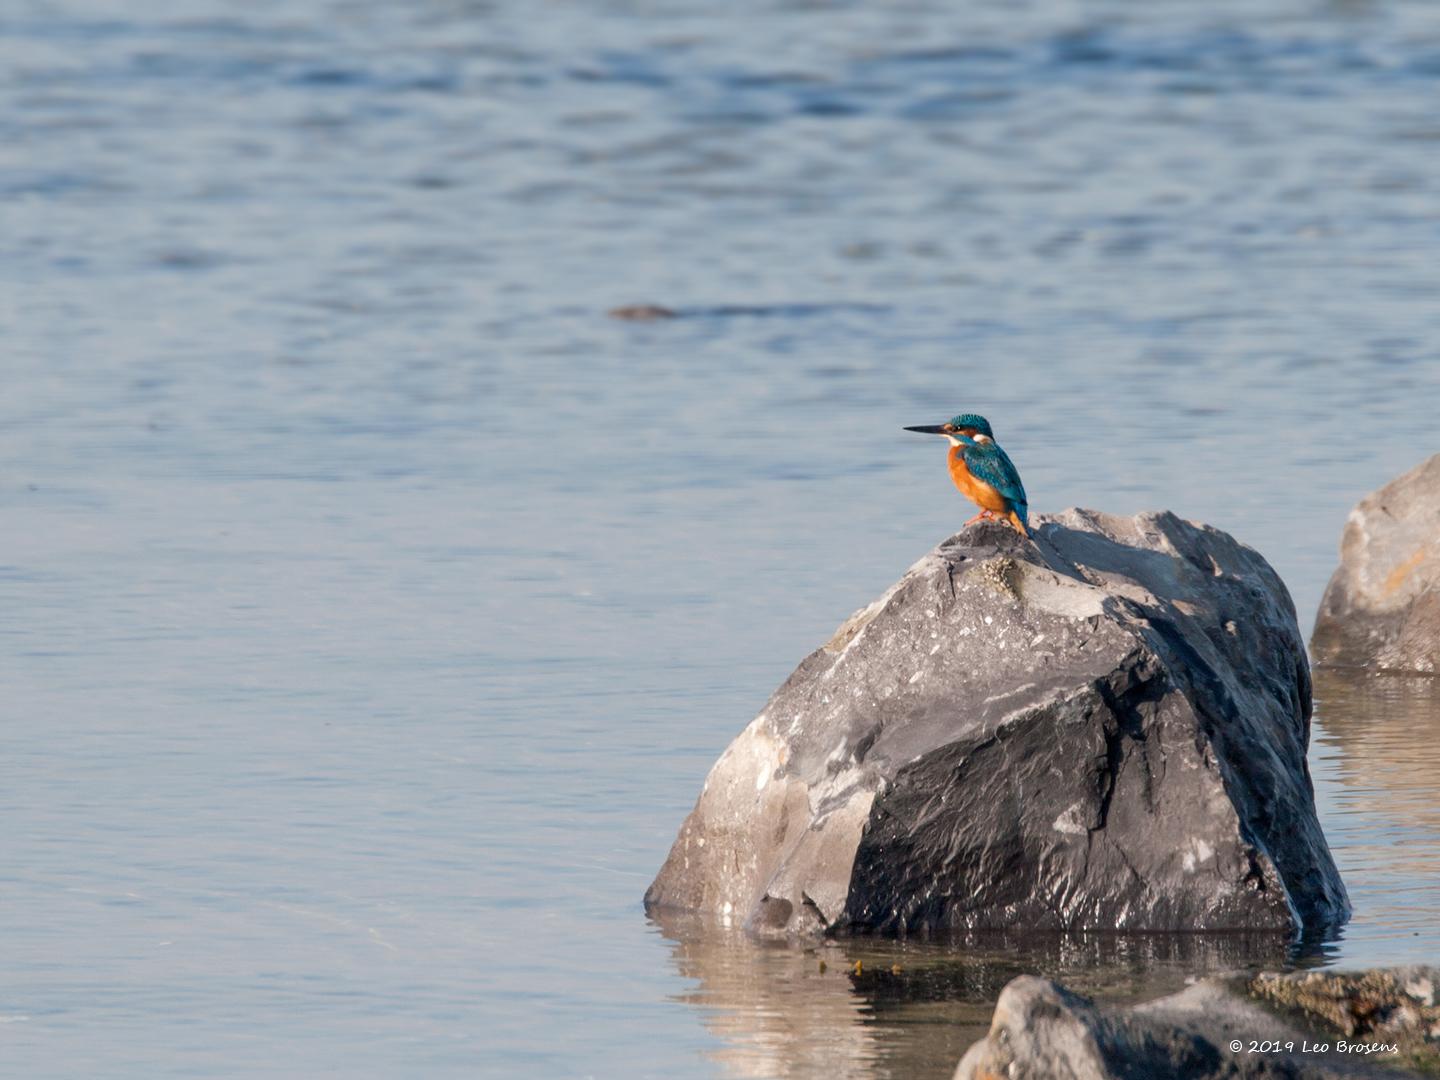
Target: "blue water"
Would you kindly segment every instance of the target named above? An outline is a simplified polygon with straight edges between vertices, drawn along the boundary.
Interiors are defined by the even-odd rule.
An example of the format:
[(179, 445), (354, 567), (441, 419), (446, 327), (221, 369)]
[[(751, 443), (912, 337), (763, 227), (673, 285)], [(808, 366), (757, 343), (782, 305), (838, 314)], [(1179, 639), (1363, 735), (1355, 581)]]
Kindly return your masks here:
[[(1440, 705), (1426, 685), (1320, 686), (1312, 756), (1322, 817), (1357, 908), (1344, 937), (1299, 957), (1268, 945), (1091, 938), (930, 948), (852, 942), (805, 953), (647, 923), (638, 903), (713, 760), (800, 658), (966, 516), (934, 447), (898, 430), (970, 408), (990, 416), (1040, 510), (1166, 508), (1229, 530), (1267, 555), (1289, 583), (1308, 628), (1353, 502), (1434, 451), (1440, 371), (1440, 9), (1425, 3), (774, 3), (270, 2), (14, 0), (0, 22), (0, 371), (0, 762), (0, 1071), (19, 1076), (947, 1076), (1008, 976), (1035, 969), (1117, 998), (1162, 993), (1195, 972), (1248, 963), (1440, 961)], [(632, 302), (666, 304), (684, 317), (640, 324), (604, 315)]]

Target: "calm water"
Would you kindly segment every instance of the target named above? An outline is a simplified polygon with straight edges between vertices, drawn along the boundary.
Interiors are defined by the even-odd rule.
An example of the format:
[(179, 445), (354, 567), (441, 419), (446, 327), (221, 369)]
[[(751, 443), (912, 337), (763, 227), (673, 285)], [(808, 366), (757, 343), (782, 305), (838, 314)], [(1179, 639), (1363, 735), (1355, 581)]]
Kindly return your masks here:
[[(0, 21), (0, 371), (0, 762), (0, 1071), (19, 1076), (943, 1076), (985, 1023), (998, 987), (1019, 971), (1041, 971), (1118, 999), (1160, 993), (1197, 971), (1254, 963), (1382, 964), (1440, 955), (1440, 697), (1419, 682), (1321, 683), (1312, 756), (1322, 814), (1357, 910), (1342, 940), (1288, 953), (1282, 943), (1180, 937), (775, 948), (646, 922), (639, 901), (713, 760), (799, 659), (969, 513), (949, 489), (937, 448), (898, 430), (972, 408), (991, 416), (1040, 509), (1165, 507), (1230, 530), (1265, 553), (1290, 583), (1308, 628), (1350, 504), (1435, 450), (1440, 366), (1440, 8), (1424, 3), (583, 3), (11, 1)], [(609, 307), (666, 303), (688, 317), (648, 325), (606, 319)]]

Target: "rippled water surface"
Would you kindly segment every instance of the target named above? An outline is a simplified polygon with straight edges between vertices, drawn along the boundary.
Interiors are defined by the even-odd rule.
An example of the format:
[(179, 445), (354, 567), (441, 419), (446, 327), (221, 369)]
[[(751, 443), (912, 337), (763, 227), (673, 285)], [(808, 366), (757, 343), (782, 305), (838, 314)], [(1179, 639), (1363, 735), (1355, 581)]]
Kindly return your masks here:
[[(646, 922), (638, 902), (712, 761), (799, 659), (966, 516), (934, 447), (898, 430), (972, 408), (990, 415), (1039, 508), (1167, 509), (1229, 529), (1277, 565), (1308, 627), (1353, 501), (1435, 450), (1440, 366), (1440, 9), (1425, 3), (626, 3), (15, 0), (0, 23), (0, 331), (0, 631), (3, 635), (0, 1058), (14, 1075), (946, 1076), (1008, 977), (1034, 969), (1117, 999), (1162, 993), (1195, 972), (1242, 965), (1440, 960), (1440, 701), (1425, 683), (1319, 681), (1313, 759), (1321, 813), (1357, 909), (1342, 939), (1297, 951), (1267, 940), (1087, 938), (900, 946), (857, 941), (804, 952)], [(626, 303), (664, 303), (683, 317), (640, 324), (604, 316)]]

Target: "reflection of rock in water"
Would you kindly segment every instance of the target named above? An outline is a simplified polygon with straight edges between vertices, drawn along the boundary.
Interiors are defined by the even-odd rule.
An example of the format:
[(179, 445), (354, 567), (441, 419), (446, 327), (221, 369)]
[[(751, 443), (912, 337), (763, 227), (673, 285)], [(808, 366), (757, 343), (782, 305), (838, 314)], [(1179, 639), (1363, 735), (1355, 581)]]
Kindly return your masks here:
[(985, 1035), (999, 991), (1017, 975), (1039, 972), (1104, 1001), (1134, 1001), (1174, 992), (1193, 975), (1284, 964), (1288, 954), (1284, 937), (1270, 934), (1080, 934), (1022, 937), (992, 932), (923, 943), (863, 938), (800, 945), (761, 941), (737, 931), (719, 928), (692, 917), (666, 916), (659, 920), (680, 974), (698, 984), (681, 999), (697, 1008), (710, 1031), (726, 1043), (714, 1056), (730, 1076), (747, 1077), (823, 1078), (862, 1077), (948, 1077), (967, 1047)]
[(665, 933), (674, 943), (673, 955), (678, 973), (699, 983), (681, 999), (698, 1008), (707, 1027), (726, 1044), (712, 1055), (730, 1075), (741, 1077), (867, 1077), (873, 1075), (877, 1049), (862, 1014), (864, 1000), (854, 993), (845, 956), (839, 950), (826, 948), (804, 950), (779, 944), (759, 944), (737, 931), (716, 930), (678, 937), (668, 924)]
[(1338, 748), (1341, 752), (1335, 767), (1341, 783), (1363, 798), (1352, 799), (1351, 808), (1361, 812), (1368, 806), (1386, 821), (1412, 825), (1433, 834), (1440, 845), (1440, 681), (1431, 677), (1367, 676), (1329, 669), (1315, 671), (1316, 737), (1324, 746)]
[[(1328, 669), (1315, 670), (1314, 776), (1321, 819), (1337, 860), (1353, 890), (1365, 895), (1347, 937), (1371, 924), (1386, 934), (1404, 933), (1416, 957), (1440, 956), (1440, 681), (1432, 677), (1373, 676)], [(1397, 954), (1394, 963), (1408, 958)]]

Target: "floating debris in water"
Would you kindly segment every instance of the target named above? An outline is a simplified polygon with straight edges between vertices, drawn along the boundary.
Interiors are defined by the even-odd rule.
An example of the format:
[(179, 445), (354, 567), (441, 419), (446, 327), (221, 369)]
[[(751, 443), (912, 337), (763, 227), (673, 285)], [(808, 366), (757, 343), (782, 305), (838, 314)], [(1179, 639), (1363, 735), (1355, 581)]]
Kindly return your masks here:
[(713, 305), (680, 309), (673, 309), (657, 304), (626, 305), (610, 309), (607, 314), (613, 318), (630, 321), (653, 321), (683, 318), (730, 317), (769, 317), (794, 318), (843, 313), (882, 314), (891, 312), (893, 307), (881, 304), (854, 302)]
[(614, 318), (633, 321), (650, 321), (675, 318), (679, 317), (679, 313), (663, 306), (646, 304), (620, 306), (611, 310), (607, 313)]

